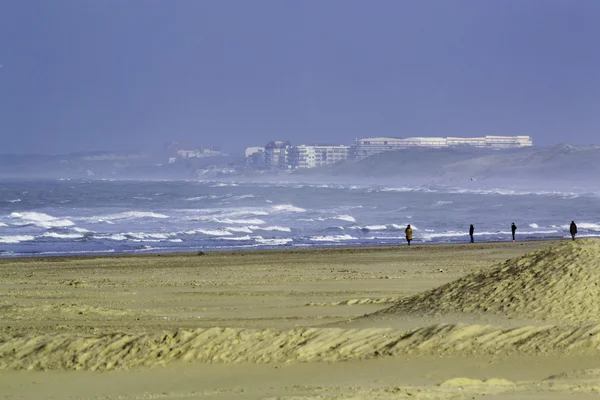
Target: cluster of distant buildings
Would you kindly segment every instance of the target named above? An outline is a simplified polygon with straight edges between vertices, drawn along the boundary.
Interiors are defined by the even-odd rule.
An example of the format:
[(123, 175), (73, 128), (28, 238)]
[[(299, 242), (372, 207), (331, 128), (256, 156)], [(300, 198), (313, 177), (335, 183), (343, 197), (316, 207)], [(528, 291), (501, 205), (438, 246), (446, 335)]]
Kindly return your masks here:
[(165, 151), (168, 157), (169, 164), (175, 163), (177, 160), (184, 159), (193, 159), (210, 157), (221, 156), (228, 156), (229, 154), (223, 152), (218, 148), (211, 146), (207, 146), (201, 147), (181, 142), (171, 142), (165, 145)]
[(363, 159), (373, 155), (389, 151), (413, 148), (430, 148), (467, 147), (491, 149), (506, 149), (533, 146), (532, 138), (528, 136), (486, 136), (484, 137), (465, 138), (453, 137), (412, 137), (406, 138), (380, 137), (356, 139), (355, 145), (293, 145), (288, 141), (273, 141), (262, 147), (255, 146), (246, 148), (245, 153), (247, 164), (255, 169), (274, 170), (314, 168), (337, 163), (348, 160)]

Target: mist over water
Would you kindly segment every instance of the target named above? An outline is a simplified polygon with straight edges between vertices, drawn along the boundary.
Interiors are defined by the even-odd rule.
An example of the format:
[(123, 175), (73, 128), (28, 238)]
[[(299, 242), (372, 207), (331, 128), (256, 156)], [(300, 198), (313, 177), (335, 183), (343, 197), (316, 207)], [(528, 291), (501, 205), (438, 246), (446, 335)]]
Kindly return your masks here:
[(600, 196), (598, 192), (582, 190), (558, 191), (447, 186), (410, 186), (383, 184), (323, 184), (244, 182), (66, 181), (3, 182), (0, 191), (0, 256), (47, 255), (230, 250), (241, 249), (393, 245), (404, 244), (404, 228), (409, 223), (414, 229), (414, 243), (467, 243), (469, 224), (475, 224), (475, 241), (504, 241), (510, 239), (510, 222), (517, 223), (517, 240), (567, 237), (570, 220), (578, 222), (580, 237), (600, 236)]

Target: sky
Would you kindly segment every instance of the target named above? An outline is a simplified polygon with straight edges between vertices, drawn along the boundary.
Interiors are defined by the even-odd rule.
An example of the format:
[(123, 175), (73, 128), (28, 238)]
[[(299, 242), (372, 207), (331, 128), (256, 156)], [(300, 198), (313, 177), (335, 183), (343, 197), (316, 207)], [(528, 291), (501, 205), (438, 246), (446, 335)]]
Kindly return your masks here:
[(539, 147), (557, 144), (600, 144), (600, 1), (594, 0), (301, 0), (2, 0), (0, 10), (0, 153), (61, 153), (104, 150), (150, 151), (161, 148), (168, 141), (181, 141), (241, 153), (246, 146), (262, 145), (271, 140), (289, 140), (294, 144), (327, 143), (352, 144), (357, 137), (530, 135)]

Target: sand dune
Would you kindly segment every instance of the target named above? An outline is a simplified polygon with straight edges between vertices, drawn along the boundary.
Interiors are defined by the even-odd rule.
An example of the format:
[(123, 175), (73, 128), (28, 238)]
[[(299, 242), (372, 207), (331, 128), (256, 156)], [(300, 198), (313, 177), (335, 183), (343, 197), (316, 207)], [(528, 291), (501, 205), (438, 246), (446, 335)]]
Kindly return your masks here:
[(491, 313), (512, 317), (559, 321), (574, 323), (600, 322), (600, 241), (595, 238), (575, 241), (569, 241), (559, 245), (547, 248), (504, 262), (492, 270), (471, 274), (437, 288), (401, 300), (391, 307), (378, 312), (377, 315), (410, 314), (437, 314), (463, 312), (476, 314)]
[(179, 361), (191, 361), (215, 363), (252, 363), (331, 362), (366, 359), (404, 354), (465, 355), (528, 354), (600, 354), (600, 324), (569, 328), (552, 326), (505, 329), (492, 326), (453, 324), (440, 324), (412, 330), (315, 328), (282, 331), (272, 330), (251, 330), (224, 328), (199, 329), (192, 331), (183, 330), (164, 335), (141, 335), (119, 334), (81, 336), (74, 334), (56, 334), (4, 337), (0, 338), (0, 369), (48, 370), (53, 369), (97, 370), (126, 369), (134, 367), (163, 365)]

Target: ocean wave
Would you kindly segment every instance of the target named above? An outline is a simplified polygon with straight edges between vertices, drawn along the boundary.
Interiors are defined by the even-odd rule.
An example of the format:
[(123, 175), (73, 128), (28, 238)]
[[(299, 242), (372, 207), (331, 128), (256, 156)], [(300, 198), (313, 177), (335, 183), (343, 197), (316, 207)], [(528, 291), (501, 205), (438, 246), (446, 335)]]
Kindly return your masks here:
[(241, 219), (219, 218), (213, 218), (212, 220), (215, 222), (225, 224), (251, 224), (255, 225), (264, 224), (266, 222), (260, 219)]
[(274, 231), (289, 232), (291, 232), (291, 228), (287, 227), (277, 226), (268, 226), (264, 227), (256, 226), (249, 226), (248, 228), (252, 229), (253, 230)]
[(330, 236), (313, 236), (308, 240), (319, 242), (335, 242), (351, 240), (355, 240), (358, 238), (348, 235), (332, 235)]
[(232, 235), (232, 233), (226, 230), (210, 229), (198, 229), (194, 231), (189, 231), (185, 233), (187, 233), (191, 232), (205, 234), (203, 235), (216, 236), (228, 236)]
[(244, 235), (246, 236), (227, 237), (220, 237), (219, 239), (223, 240), (236, 241), (249, 241), (254, 239), (255, 238), (260, 238), (260, 236), (256, 236), (252, 237), (248, 235)]
[(293, 242), (293, 239), (289, 238), (272, 238), (268, 239), (262, 238), (256, 238), (255, 241), (260, 244), (265, 245), (272, 245), (274, 246), (285, 245), (291, 242)]
[[(600, 231), (600, 223), (581, 222), (576, 224), (579, 230), (584, 229), (582, 230), (596, 231)], [(570, 227), (570, 224), (565, 224), (561, 225), (552, 225), (551, 227), (568, 231)]]
[(349, 229), (361, 230), (374, 231), (387, 230), (387, 226), (385, 225), (369, 225), (367, 226), (362, 227), (360, 226), (354, 226)]
[(236, 187), (240, 185), (233, 183), (218, 183), (216, 184), (209, 186), (215, 188), (220, 187)]
[(10, 218), (15, 219), (15, 224), (20, 225), (32, 225), (48, 229), (52, 228), (69, 227), (75, 225), (73, 222), (68, 219), (60, 219), (44, 213), (36, 212), (14, 212), (10, 214)]
[[(403, 231), (405, 230), (408, 224), (401, 225), (397, 224), (390, 224), (390, 226), (394, 229), (400, 230)], [(410, 224), (413, 231), (417, 231), (420, 229), (415, 226), (416, 225)]]
[(148, 239), (165, 240), (175, 235), (176, 234), (168, 233), (154, 233), (134, 232), (128, 232), (123, 234), (126, 236), (132, 238), (143, 240), (144, 239)]
[(121, 233), (114, 233), (114, 234), (94, 235), (93, 238), (103, 240), (103, 239), (107, 240), (120, 241), (124, 241), (128, 240), (128, 238), (125, 234)]
[(0, 222), (0, 227), (8, 227), (8, 225), (2, 222)]
[(17, 203), (22, 201), (19, 197), (18, 199), (6, 200), (4, 200), (5, 202), (10, 203)]
[(338, 220), (355, 223), (357, 221), (356, 220), (353, 216), (347, 215), (334, 215), (334, 216), (318, 218), (318, 220), (324, 221), (327, 220)]
[(16, 235), (12, 236), (0, 236), (0, 243), (9, 244), (16, 244), (25, 241), (31, 241), (35, 240), (35, 237), (30, 235)]
[(50, 232), (46, 232), (43, 234), (39, 236), (45, 238), (66, 239), (79, 239), (84, 238), (84, 235), (80, 233), (66, 233)]
[(166, 219), (170, 217), (163, 214), (153, 212), (139, 211), (128, 211), (124, 212), (118, 213), (101, 216), (96, 216), (79, 218), (79, 220), (94, 223), (111, 223), (115, 221), (129, 220), (146, 219)]
[(301, 213), (306, 212), (306, 210), (302, 208), (287, 204), (281, 204), (283, 205), (278, 205), (272, 206), (272, 210), (276, 212), (283, 213), (285, 212), (290, 213)]
[[(226, 227), (225, 229), (228, 231), (232, 232), (243, 233), (253, 233), (253, 231), (251, 227)], [(256, 228), (258, 228), (257, 226)]]
[(231, 197), (230, 200), (235, 201), (241, 200), (249, 198), (255, 198), (255, 195), (249, 194), (245, 195), (240, 195)]

